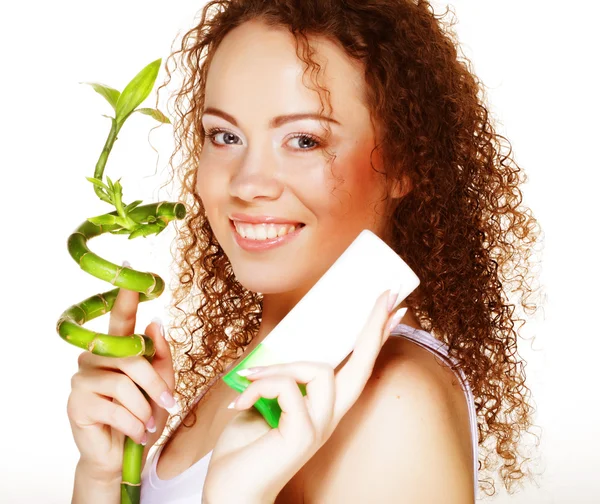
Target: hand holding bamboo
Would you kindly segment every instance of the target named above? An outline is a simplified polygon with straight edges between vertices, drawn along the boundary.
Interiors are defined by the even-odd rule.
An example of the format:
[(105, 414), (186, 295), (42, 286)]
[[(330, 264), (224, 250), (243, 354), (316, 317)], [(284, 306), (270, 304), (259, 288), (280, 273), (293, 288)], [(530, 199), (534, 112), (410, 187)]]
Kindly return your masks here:
[[(111, 129), (94, 171), (94, 177), (87, 179), (93, 183), (96, 194), (104, 201), (114, 206), (115, 210), (86, 220), (77, 227), (67, 240), (68, 252), (82, 270), (117, 287), (111, 290), (97, 294), (69, 307), (61, 314), (56, 327), (58, 334), (66, 341), (97, 355), (111, 357), (143, 356), (151, 363), (156, 350), (152, 338), (142, 334), (119, 336), (91, 331), (83, 327), (85, 323), (112, 310), (120, 288), (139, 292), (139, 303), (157, 298), (164, 291), (164, 280), (155, 273), (138, 271), (106, 260), (93, 253), (87, 246), (88, 240), (105, 233), (118, 234), (127, 234), (129, 239), (161, 233), (172, 220), (185, 218), (186, 208), (182, 203), (164, 202), (141, 205), (141, 199), (126, 205), (122, 199), (123, 193), (120, 180), (113, 182), (108, 176), (106, 185), (102, 179), (106, 162), (119, 132), (127, 118), (134, 112), (140, 112), (150, 116), (163, 123), (170, 122), (159, 110), (144, 108), (136, 109), (149, 95), (154, 85), (161, 63), (160, 59), (149, 64), (135, 76), (122, 92), (101, 84), (88, 83), (112, 105), (116, 116), (111, 118)], [(139, 504), (143, 447), (126, 436), (123, 451), (121, 494), (121, 504)], [(142, 390), (147, 401), (149, 396)]]

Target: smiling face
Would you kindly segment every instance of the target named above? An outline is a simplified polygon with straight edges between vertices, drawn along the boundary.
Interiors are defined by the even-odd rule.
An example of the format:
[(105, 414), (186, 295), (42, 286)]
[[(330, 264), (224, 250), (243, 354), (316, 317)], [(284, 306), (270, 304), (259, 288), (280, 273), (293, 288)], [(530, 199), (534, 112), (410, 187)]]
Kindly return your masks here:
[[(375, 140), (368, 109), (362, 100), (365, 85), (361, 67), (349, 59), (340, 47), (324, 39), (310, 40), (318, 50), (313, 58), (323, 65), (320, 81), (329, 91), (332, 109), (331, 134), (326, 144), (323, 119), (291, 117), (297, 114), (318, 114), (322, 106), (318, 94), (303, 84), (303, 63), (297, 58), (293, 36), (284, 29), (274, 29), (256, 20), (239, 26), (226, 36), (216, 51), (207, 74), (205, 105), (202, 123), (206, 136), (199, 162), (196, 190), (203, 202), (212, 230), (229, 259), (237, 279), (247, 289), (264, 294), (264, 309), (276, 296), (285, 314), (307, 292), (363, 229), (370, 229), (381, 237), (385, 225), (384, 208), (384, 177), (372, 168), (370, 159)], [(285, 221), (305, 224), (274, 247), (248, 251), (230, 219), (233, 214), (277, 217)], [(374, 154), (372, 163), (378, 171), (383, 171)], [(323, 147), (336, 156), (333, 160), (324, 154)], [(246, 232), (248, 226), (239, 227)]]

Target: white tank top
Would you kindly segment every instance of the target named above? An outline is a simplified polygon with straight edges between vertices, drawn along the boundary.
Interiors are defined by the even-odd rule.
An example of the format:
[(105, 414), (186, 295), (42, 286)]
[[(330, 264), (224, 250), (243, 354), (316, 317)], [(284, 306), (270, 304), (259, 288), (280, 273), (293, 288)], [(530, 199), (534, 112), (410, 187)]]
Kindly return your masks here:
[[(141, 504), (198, 504), (201, 500), (204, 483), (206, 477), (211, 456), (212, 450), (201, 459), (175, 477), (167, 480), (158, 479), (156, 467), (164, 442), (159, 448), (154, 447), (150, 449), (142, 476), (141, 493)], [(403, 337), (410, 340), (433, 353), (447, 365), (457, 362), (449, 355), (447, 346), (427, 332), (423, 330), (413, 328), (404, 324), (399, 324), (389, 335)], [(462, 370), (458, 369), (457, 377), (465, 394), (468, 405), (472, 442), (474, 481), (474, 490), (475, 500), (478, 496), (478, 437), (475, 406), (471, 388)], [(214, 378), (199, 397), (194, 400), (194, 404), (198, 402), (207, 390), (233, 366), (233, 363), (220, 375)]]

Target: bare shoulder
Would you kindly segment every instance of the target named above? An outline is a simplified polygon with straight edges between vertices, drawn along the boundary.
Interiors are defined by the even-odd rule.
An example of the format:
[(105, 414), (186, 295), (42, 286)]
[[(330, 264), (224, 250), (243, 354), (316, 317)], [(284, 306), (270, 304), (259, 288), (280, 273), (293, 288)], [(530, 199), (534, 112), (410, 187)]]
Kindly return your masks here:
[(467, 402), (456, 375), (430, 352), (403, 338), (390, 337), (381, 351), (370, 379), (358, 400), (342, 420), (332, 436), (303, 469), (304, 497), (306, 503), (345, 502), (417, 503), (444, 502), (449, 504), (473, 502), (473, 470), (471, 438)]

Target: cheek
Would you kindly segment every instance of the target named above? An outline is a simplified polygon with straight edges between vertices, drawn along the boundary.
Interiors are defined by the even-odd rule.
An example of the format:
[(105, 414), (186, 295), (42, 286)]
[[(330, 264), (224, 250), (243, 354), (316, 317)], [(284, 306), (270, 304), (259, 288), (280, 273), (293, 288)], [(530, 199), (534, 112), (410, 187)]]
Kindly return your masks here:
[(329, 175), (331, 179), (330, 184), (333, 195), (333, 199), (344, 213), (364, 212), (366, 207), (375, 200), (381, 189), (380, 182), (382, 176), (374, 170), (378, 169), (375, 156), (373, 156), (373, 167), (371, 163), (371, 155), (372, 147), (366, 148), (356, 148), (337, 157), (333, 165), (333, 173)]
[(223, 170), (218, 170), (216, 166), (210, 164), (203, 161), (197, 169), (195, 191), (202, 201), (207, 213), (209, 220), (211, 220), (221, 204), (221, 200), (227, 192), (223, 190), (224, 176)]
[(349, 176), (354, 182), (355, 186), (359, 187), (363, 195), (366, 193), (372, 193), (376, 188), (381, 177), (380, 173), (381, 169), (378, 163), (378, 158), (375, 152), (372, 155), (372, 147), (356, 149), (349, 158), (348, 165), (350, 173)]

